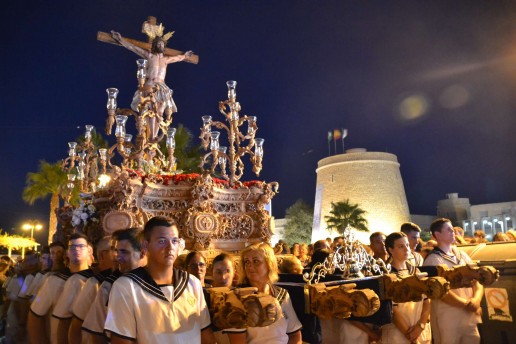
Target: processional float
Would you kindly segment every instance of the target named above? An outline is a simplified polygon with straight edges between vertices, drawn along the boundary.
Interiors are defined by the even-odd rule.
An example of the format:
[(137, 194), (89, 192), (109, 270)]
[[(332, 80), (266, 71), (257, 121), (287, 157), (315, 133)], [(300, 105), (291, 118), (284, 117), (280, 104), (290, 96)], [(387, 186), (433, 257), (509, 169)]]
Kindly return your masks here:
[[(241, 107), (236, 97), (236, 81), (227, 81), (228, 98), (217, 105), (223, 120), (215, 120), (213, 116), (202, 116), (200, 140), (207, 152), (201, 159), (202, 172), (185, 174), (177, 169), (177, 161), (174, 155), (176, 128), (172, 127), (173, 114), (177, 109), (172, 99), (172, 92), (164, 82), (166, 66), (155, 66), (153, 54), (169, 57), (172, 62), (185, 61), (197, 64), (199, 56), (163, 47), (161, 51), (154, 51), (154, 41), (168, 39), (171, 34), (164, 34), (162, 25), (157, 26), (155, 18), (151, 17), (144, 23), (142, 31), (149, 37), (149, 43), (123, 38), (120, 34), (99, 32), (98, 39), (105, 42), (121, 45), (143, 57), (137, 61), (138, 86), (130, 108), (119, 108), (117, 103), (118, 89), (108, 88), (106, 133), (110, 135), (114, 124), (116, 141), (112, 146), (99, 148), (93, 142), (93, 126), (87, 124), (82, 142), (69, 142), (68, 158), (63, 160), (62, 166), (68, 175), (68, 200), (74, 190), (80, 190), (82, 203), (79, 207), (66, 206), (58, 210), (61, 226), (55, 238), (64, 238), (74, 230), (83, 230), (93, 242), (118, 229), (142, 226), (150, 218), (157, 215), (169, 216), (177, 221), (180, 236), (185, 239), (187, 249), (239, 251), (253, 242), (268, 242), (273, 232), (273, 221), (266, 207), (278, 191), (278, 183), (259, 181), (241, 182), (244, 172), (243, 156), (248, 156), (256, 176), (261, 172), (264, 152), (264, 140), (255, 136), (258, 130), (256, 116), (240, 115)], [(322, 321), (355, 318), (371, 319), (380, 309), (390, 302), (404, 302), (420, 300), (423, 293), (431, 299), (442, 298), (450, 288), (467, 287), (473, 278), (489, 286), (499, 277), (495, 268), (469, 266), (452, 269), (440, 267), (434, 272), (400, 278), (389, 272), (389, 266), (373, 258), (354, 237), (352, 228), (345, 228), (345, 244), (302, 276), (282, 276), (280, 283), (289, 290), (298, 314), (315, 315)], [(248, 289), (227, 290), (214, 288), (210, 293), (212, 317), (219, 328), (257, 326), (266, 326), (277, 319), (281, 310), (275, 299)], [(126, 125), (133, 118), (136, 135), (129, 134)], [(227, 145), (221, 144), (221, 138), (227, 136)], [(162, 78), (156, 81), (156, 74)]]
[[(278, 190), (278, 182), (240, 181), (244, 173), (244, 156), (248, 156), (253, 168), (253, 172), (258, 176), (262, 168), (264, 139), (255, 137), (258, 130), (257, 117), (240, 114), (241, 107), (236, 97), (236, 81), (227, 81), (228, 99), (219, 103), (218, 108), (222, 117), (220, 121), (211, 116), (203, 116), (200, 138), (203, 147), (208, 150), (201, 160), (202, 173), (185, 173), (176, 170), (177, 163), (174, 155), (176, 127), (171, 127), (175, 105), (170, 105), (172, 92), (163, 82), (153, 82), (148, 74), (156, 74), (152, 63), (153, 53), (146, 50), (151, 44), (128, 39), (101, 31), (98, 35), (99, 40), (122, 45), (150, 59), (137, 60), (138, 88), (130, 108), (119, 108), (117, 103), (118, 89), (108, 88), (106, 133), (110, 135), (113, 124), (116, 143), (109, 147), (99, 149), (92, 144), (92, 126), (88, 125), (82, 143), (69, 142), (69, 156), (63, 162), (63, 167), (68, 173), (68, 187), (70, 192), (78, 187), (82, 194), (82, 201), (94, 205), (99, 222), (96, 227), (92, 222), (84, 229), (93, 241), (120, 228), (141, 227), (147, 219), (157, 215), (169, 216), (177, 222), (180, 236), (184, 238), (188, 249), (222, 249), (230, 251), (240, 250), (250, 243), (269, 241), (273, 230), (273, 221), (266, 208)], [(152, 19), (144, 23), (143, 30), (150, 37), (163, 37), (163, 27)], [(165, 48), (163, 56), (183, 56), (185, 61), (197, 63), (198, 59), (195, 55)], [(126, 124), (133, 118), (136, 135), (129, 134)], [(222, 140), (227, 135), (227, 146)], [(61, 217), (66, 219), (66, 210)]]

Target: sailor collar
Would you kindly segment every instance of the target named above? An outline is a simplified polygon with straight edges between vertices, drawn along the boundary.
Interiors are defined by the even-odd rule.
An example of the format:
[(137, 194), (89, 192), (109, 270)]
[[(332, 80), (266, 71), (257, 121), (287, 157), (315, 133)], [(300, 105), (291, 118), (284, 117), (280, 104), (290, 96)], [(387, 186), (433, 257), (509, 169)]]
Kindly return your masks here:
[(103, 270), (93, 276), (97, 280), (99, 284), (103, 282), (108, 276), (112, 274), (112, 269), (108, 268), (110, 269)]
[(111, 275), (108, 276), (103, 280), (110, 283), (112, 284), (123, 274), (119, 271), (121, 270), (116, 269), (118, 270), (113, 271)]
[(94, 273), (92, 269), (88, 268), (89, 269), (82, 270), (75, 273), (78, 274), (86, 278), (87, 279), (94, 276)]
[(284, 289), (275, 285), (273, 285), (271, 286), (272, 296), (273, 296), (277, 299), (280, 305), (282, 304), (286, 297), (287, 293), (286, 289)]
[(462, 265), (462, 255), (460, 251), (452, 248), (453, 255), (450, 255), (446, 253), (441, 249), (437, 246), (435, 246), (433, 251), (430, 252), (430, 254), (437, 254), (441, 256), (444, 259), (450, 262), (455, 265)]
[[(155, 297), (167, 302), (170, 302), (166, 297), (163, 292), (159, 286), (152, 278), (145, 268), (140, 267), (123, 275), (131, 279), (136, 283), (146, 292), (154, 296)], [(181, 295), (186, 288), (188, 283), (189, 277), (188, 272), (173, 268), (173, 277), (174, 297), (173, 301), (176, 301)]]
[(61, 279), (66, 281), (72, 274), (68, 268), (66, 268), (62, 270), (54, 273), (55, 276)]
[(405, 265), (406, 269), (403, 269), (398, 271), (395, 267), (391, 265), (391, 271), (395, 273), (400, 276), (402, 275), (398, 273), (402, 272), (400, 271), (406, 270), (408, 273), (408, 275), (412, 275), (415, 274), (416, 270), (416, 267), (408, 262), (405, 262)]

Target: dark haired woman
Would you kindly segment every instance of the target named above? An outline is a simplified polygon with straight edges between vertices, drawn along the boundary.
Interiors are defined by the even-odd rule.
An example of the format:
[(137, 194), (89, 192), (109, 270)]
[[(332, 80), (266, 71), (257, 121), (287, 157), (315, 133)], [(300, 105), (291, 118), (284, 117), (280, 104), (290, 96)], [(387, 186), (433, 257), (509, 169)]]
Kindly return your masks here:
[[(395, 344), (412, 343), (431, 343), (431, 333), (429, 321), (430, 313), (430, 300), (425, 297), (420, 301), (416, 302), (393, 303), (393, 323), (382, 327), (382, 344), (397, 343)], [(385, 243), (389, 256), (389, 260), (391, 265), (391, 272), (400, 277), (416, 274), (417, 268), (411, 265), (407, 262), (410, 254), (410, 249), (407, 237), (403, 232), (394, 232), (387, 236)]]

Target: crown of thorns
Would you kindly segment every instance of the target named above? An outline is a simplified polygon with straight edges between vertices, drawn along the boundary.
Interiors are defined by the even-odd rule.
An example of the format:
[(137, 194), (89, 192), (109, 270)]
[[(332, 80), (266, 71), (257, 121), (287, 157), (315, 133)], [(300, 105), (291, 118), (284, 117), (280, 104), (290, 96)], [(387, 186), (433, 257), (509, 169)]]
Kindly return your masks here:
[(151, 39), (153, 40), (158, 37), (165, 41), (167, 41), (171, 38), (175, 31), (169, 32), (167, 34), (163, 35), (164, 29), (163, 25), (161, 24), (158, 26), (150, 27), (146, 27), (144, 30), (146, 35)]

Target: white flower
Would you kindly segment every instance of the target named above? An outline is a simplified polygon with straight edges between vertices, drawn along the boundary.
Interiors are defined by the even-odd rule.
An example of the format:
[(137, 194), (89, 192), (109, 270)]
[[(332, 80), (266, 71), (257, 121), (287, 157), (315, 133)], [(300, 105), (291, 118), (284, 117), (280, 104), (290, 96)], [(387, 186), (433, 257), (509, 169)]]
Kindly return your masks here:
[(82, 222), (85, 226), (91, 217), (91, 221), (96, 222), (98, 222), (98, 219), (92, 217), (95, 213), (96, 209), (95, 209), (94, 205), (91, 204), (87, 205), (83, 203), (85, 202), (81, 202), (79, 206), (75, 209), (73, 211), (72, 221), (71, 222), (73, 226), (79, 226)]

